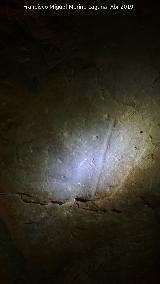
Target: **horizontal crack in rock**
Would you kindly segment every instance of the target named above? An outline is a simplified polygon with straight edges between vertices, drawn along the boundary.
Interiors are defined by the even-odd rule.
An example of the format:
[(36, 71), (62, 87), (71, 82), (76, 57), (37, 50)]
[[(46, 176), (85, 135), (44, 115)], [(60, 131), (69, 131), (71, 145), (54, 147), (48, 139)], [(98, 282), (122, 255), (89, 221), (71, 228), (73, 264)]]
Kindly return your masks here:
[(75, 201), (80, 202), (85, 202), (83, 203), (90, 202), (94, 201), (94, 200), (81, 197), (77, 197), (76, 196)]
[(104, 213), (108, 212), (108, 210), (101, 208), (100, 208), (84, 207), (79, 204), (89, 203), (92, 204), (91, 202), (95, 201), (94, 200), (90, 200), (78, 197), (79, 198), (75, 198), (75, 202), (77, 206), (78, 209), (82, 209), (82, 210), (94, 212), (99, 213)]
[[(94, 212), (99, 213), (105, 213), (109, 211), (105, 209), (99, 209), (97, 208), (93, 209), (95, 208), (90, 208), (82, 207), (78, 206), (78, 209), (82, 209), (82, 210)], [(78, 205), (78, 204), (77, 203), (77, 205)]]
[[(24, 203), (33, 204), (44, 206), (46, 206), (50, 204), (56, 204), (60, 206), (64, 204), (65, 202), (60, 201), (56, 200), (50, 200), (44, 201), (39, 199), (39, 198), (28, 193), (21, 192), (18, 192), (14, 193), (0, 193), (0, 196), (7, 196), (5, 197), (12, 196), (18, 196)], [(82, 210), (99, 213), (104, 213), (109, 212), (109, 210), (102, 208), (97, 208), (89, 207), (90, 205), (87, 207), (82, 206), (79, 204), (85, 204), (87, 203), (92, 204), (91, 202), (95, 201), (84, 198), (78, 197), (76, 198), (75, 199), (75, 203), (77, 206), (77, 208)], [(123, 212), (115, 208), (112, 208), (111, 211), (117, 213), (121, 213)], [(145, 201), (145, 204), (152, 208), (150, 203), (146, 201), (143, 198), (143, 202)], [(24, 224), (32, 224), (32, 222), (27, 222)], [(142, 197), (141, 198), (142, 200)]]
[(111, 211), (117, 213), (122, 213), (122, 211), (115, 208), (112, 208)]
[(37, 224), (37, 222), (33, 221), (27, 221), (29, 222), (25, 222), (24, 225), (30, 225)]
[(53, 204), (63, 205), (65, 203), (60, 201), (51, 200), (50, 202)]
[(20, 197), (20, 198), (24, 203), (35, 204), (45, 206), (49, 205), (50, 203), (53, 204), (63, 205), (65, 203), (61, 201), (51, 200), (43, 201), (45, 200), (40, 200), (38, 197), (30, 195), (31, 194), (21, 192), (17, 192), (15, 193), (0, 193), (0, 196), (4, 196), (8, 197), (12, 196), (16, 196)]
[(21, 199), (23, 202), (28, 203), (36, 204), (41, 205), (47, 205), (48, 203), (49, 202), (45, 202), (38, 199), (38, 198), (31, 195), (27, 193), (23, 193), (19, 192), (15, 194), (18, 195)]

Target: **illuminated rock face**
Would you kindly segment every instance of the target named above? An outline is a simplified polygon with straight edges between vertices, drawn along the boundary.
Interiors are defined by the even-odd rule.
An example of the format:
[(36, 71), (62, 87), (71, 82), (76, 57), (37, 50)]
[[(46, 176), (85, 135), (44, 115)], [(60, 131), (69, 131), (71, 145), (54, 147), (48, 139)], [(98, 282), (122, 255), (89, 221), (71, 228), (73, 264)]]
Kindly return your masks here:
[[(159, 53), (157, 37), (149, 32), (145, 34), (136, 20), (127, 18), (116, 22), (105, 19), (97, 25), (87, 20), (80, 27), (77, 19), (74, 26), (67, 21), (62, 30), (47, 22), (41, 25), (35, 17), (33, 22), (26, 18), (26, 33), (21, 34), (16, 24), (6, 24), (4, 41), (6, 49), (0, 41), (1, 69), (2, 85), (0, 81), (0, 171), (0, 284), (30, 283), (59, 284), (67, 283), (86, 284), (109, 283), (119, 284), (160, 283), (155, 278), (159, 276), (160, 202), (160, 178), (159, 174), (160, 162), (160, 144)], [(151, 37), (155, 42), (152, 47)], [(14, 33), (15, 25), (18, 35)], [(75, 37), (74, 27), (78, 33)]]
[[(144, 83), (138, 75), (136, 78), (136, 62), (128, 80), (131, 84), (121, 87), (122, 92), (115, 89), (112, 98), (109, 87), (103, 86), (104, 90), (102, 94), (96, 81), (98, 74), (97, 69), (92, 67), (75, 74), (75, 81), (58, 85), (55, 83), (65, 79), (55, 72), (52, 76), (56, 76), (55, 81), (48, 78), (47, 85), (47, 91), (43, 90), (38, 101), (29, 106), (27, 114), (22, 122), (12, 135), (11, 139), (13, 143), (11, 147), (14, 155), (11, 155), (11, 164), (8, 168), (10, 177), (15, 179), (15, 184), (18, 192), (33, 193), (37, 195), (41, 192), (53, 200), (62, 202), (71, 201), (79, 197), (86, 199), (93, 199), (96, 193), (118, 190), (123, 184), (136, 166), (146, 167), (145, 158), (151, 156), (154, 149), (153, 140), (151, 133), (152, 129), (156, 129), (154, 115), (150, 110), (156, 102), (158, 107), (158, 102), (155, 96), (152, 102), (149, 94), (143, 92), (144, 90), (138, 89), (140, 97), (136, 97), (135, 92), (130, 89), (130, 85), (133, 84), (132, 77), (138, 86)], [(129, 62), (124, 62), (125, 68), (119, 71), (120, 79)], [(152, 160), (151, 157), (147, 167), (152, 167)], [(104, 80), (105, 84), (110, 84), (110, 82)], [(126, 104), (124, 94), (126, 94)], [(148, 67), (147, 72), (150, 73)]]

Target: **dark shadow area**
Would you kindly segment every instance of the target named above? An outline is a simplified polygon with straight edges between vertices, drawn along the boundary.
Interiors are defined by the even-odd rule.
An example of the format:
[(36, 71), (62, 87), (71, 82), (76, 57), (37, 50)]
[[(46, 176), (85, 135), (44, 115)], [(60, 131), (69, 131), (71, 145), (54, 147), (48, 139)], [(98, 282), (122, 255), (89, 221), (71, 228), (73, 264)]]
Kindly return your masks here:
[(21, 3), (17, 1), (6, 1), (0, 12), (0, 178), (0, 283), (5, 284), (75, 284), (95, 284), (99, 283), (120, 284), (139, 284), (160, 283), (160, 179), (159, 175), (160, 163), (160, 44), (158, 22), (159, 7), (140, 2), (133, 13), (105, 14), (76, 13), (63, 15), (31, 11), (30, 14), (25, 12)]

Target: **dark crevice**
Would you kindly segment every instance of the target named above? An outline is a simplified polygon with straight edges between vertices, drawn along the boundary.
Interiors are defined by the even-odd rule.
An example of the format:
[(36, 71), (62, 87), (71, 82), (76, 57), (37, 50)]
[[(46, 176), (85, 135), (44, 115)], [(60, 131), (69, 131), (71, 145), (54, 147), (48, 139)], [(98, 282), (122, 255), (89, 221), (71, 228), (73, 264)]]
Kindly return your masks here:
[(92, 208), (80, 207), (78, 203), (77, 206), (78, 204), (78, 209), (81, 209), (87, 211), (98, 213), (105, 213), (109, 211), (105, 209)]
[(75, 201), (80, 202), (85, 202), (83, 203), (94, 201), (94, 200), (89, 199), (81, 197), (77, 197), (76, 196)]
[(35, 204), (39, 205), (46, 206), (51, 203), (51, 204), (55, 204), (62, 205), (65, 203), (61, 201), (51, 200), (44, 201), (39, 199), (38, 197), (30, 195), (31, 194), (20, 192), (16, 192), (18, 193), (12, 193), (14, 194), (8, 193), (0, 193), (0, 196), (4, 196), (8, 197), (12, 196), (16, 196), (20, 197), (21, 200), (25, 203), (31, 204)]
[(32, 198), (32, 195), (28, 194), (29, 193), (18, 192), (15, 194), (23, 197), (24, 196), (31, 198)]
[(78, 201), (78, 203), (76, 198), (76, 204), (78, 209), (82, 209), (82, 210), (94, 212), (99, 213), (104, 213), (108, 212), (108, 210), (99, 208), (83, 207), (80, 206), (81, 202), (83, 203), (84, 202), (88, 202), (86, 201)]
[(140, 196), (141, 201), (142, 200), (144, 205), (152, 209), (153, 210), (154, 210), (154, 206), (147, 200), (143, 197), (145, 196)]
[[(0, 193), (0, 196), (12, 196), (16, 195), (25, 203), (29, 204), (33, 204), (37, 205), (46, 206), (50, 204), (56, 204), (60, 206), (67, 202), (64, 202), (56, 200), (50, 200), (44, 201), (39, 199), (38, 197), (30, 195), (29, 193), (18, 192), (14, 194), (6, 193)], [(90, 203), (95, 201), (94, 200), (90, 200), (85, 198), (77, 197), (76, 199), (75, 197), (75, 202), (78, 209), (81, 209), (87, 211), (99, 213), (104, 213), (109, 212), (109, 210), (101, 208), (82, 207), (81, 206), (80, 204), (86, 203)], [(121, 213), (123, 212), (115, 208), (112, 208), (111, 211), (117, 213)], [(149, 203), (145, 201), (145, 204), (149, 206), (150, 205)], [(28, 223), (24, 223), (26, 224), (30, 224), (30, 222)]]
[(122, 213), (122, 211), (115, 208), (112, 208), (111, 211), (117, 213)]
[(29, 222), (25, 222), (24, 225), (28, 225), (37, 224), (36, 222), (32, 221), (27, 221)]
[(60, 201), (51, 200), (50, 202), (53, 204), (63, 205), (65, 203)]
[(34, 197), (31, 195), (27, 193), (23, 193), (19, 192), (21, 193), (16, 193), (21, 199), (23, 202), (28, 203), (42, 205), (46, 205), (49, 203), (39, 200), (40, 199), (36, 199), (36, 197)]

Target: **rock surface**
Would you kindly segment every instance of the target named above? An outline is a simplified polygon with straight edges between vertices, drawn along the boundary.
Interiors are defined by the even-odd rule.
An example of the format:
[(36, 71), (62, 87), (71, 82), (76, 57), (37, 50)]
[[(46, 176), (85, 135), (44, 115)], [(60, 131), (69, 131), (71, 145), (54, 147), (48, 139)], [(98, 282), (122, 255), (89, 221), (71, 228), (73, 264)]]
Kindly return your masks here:
[(30, 16), (23, 18), (19, 13), (17, 18), (11, 13), (9, 19), (4, 12), (0, 21), (5, 24), (5, 28), (1, 26), (0, 55), (1, 59), (0, 82), (0, 224), (0, 284), (35, 283), (55, 284), (68, 283), (84, 284), (109, 283), (158, 283), (159, 276), (160, 242), (160, 179), (159, 175), (160, 163), (160, 65), (158, 29), (137, 17), (97, 18), (97, 22), (91, 17), (80, 21), (78, 16), (69, 20), (64, 17), (64, 23), (49, 19)]

